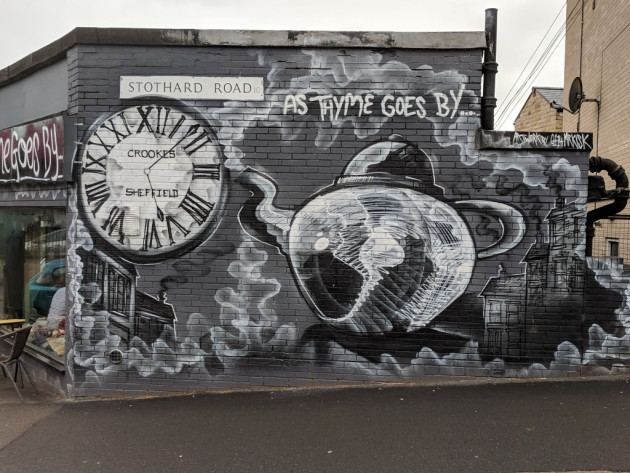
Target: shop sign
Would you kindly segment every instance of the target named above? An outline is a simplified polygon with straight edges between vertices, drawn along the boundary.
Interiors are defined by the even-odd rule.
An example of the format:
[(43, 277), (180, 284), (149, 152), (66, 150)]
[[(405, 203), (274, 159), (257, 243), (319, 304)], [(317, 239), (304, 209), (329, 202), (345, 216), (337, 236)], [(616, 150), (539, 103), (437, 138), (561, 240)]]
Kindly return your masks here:
[(159, 96), (177, 99), (228, 100), (237, 100), (260, 101), (264, 100), (264, 79), (260, 77), (218, 77), (196, 76), (120, 76), (120, 99), (127, 99), (146, 96)]
[(39, 181), (50, 182), (63, 181), (64, 175), (64, 164), (63, 160), (64, 146), (64, 135), (63, 116), (59, 116), (9, 128), (0, 131), (0, 183), (14, 183), (26, 181)]

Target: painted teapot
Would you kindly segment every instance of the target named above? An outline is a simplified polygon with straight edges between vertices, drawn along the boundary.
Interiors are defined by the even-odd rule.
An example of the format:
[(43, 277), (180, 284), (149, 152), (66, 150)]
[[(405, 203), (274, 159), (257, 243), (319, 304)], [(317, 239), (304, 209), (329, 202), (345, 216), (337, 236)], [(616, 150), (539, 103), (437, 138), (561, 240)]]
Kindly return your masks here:
[[(424, 151), (396, 134), (388, 139), (369, 146), (354, 157), (334, 183), (312, 196), (296, 212), (275, 206), (276, 184), (270, 177), (248, 167), (237, 179), (252, 191), (253, 199), (241, 209), (240, 220), (246, 230), (255, 237), (276, 245), (286, 255), (301, 292), (312, 309), (323, 322), (337, 328), (361, 335), (385, 334), (394, 331), (412, 331), (424, 327), (460, 296), (468, 287), (477, 258), (486, 258), (509, 251), (521, 241), (525, 227), (521, 213), (509, 205), (485, 200), (444, 201), (442, 188), (435, 185), (431, 161)], [(489, 247), (477, 250), (468, 224), (461, 213), (467, 210), (493, 216), (503, 224), (503, 234)]]

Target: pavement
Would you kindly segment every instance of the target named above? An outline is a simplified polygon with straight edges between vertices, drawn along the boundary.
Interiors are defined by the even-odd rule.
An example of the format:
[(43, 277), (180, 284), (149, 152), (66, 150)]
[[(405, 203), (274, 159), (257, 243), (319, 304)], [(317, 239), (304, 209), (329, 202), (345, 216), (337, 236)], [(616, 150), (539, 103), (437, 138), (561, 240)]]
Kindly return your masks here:
[(0, 472), (117, 472), (220, 472), (433, 472), (554, 472), (567, 471), (630, 472), (630, 381), (608, 379), (523, 382), (459, 382), (406, 385), (219, 393), (136, 400), (65, 401), (45, 393), (34, 395), (26, 387), (22, 404), (7, 380), (0, 379)]

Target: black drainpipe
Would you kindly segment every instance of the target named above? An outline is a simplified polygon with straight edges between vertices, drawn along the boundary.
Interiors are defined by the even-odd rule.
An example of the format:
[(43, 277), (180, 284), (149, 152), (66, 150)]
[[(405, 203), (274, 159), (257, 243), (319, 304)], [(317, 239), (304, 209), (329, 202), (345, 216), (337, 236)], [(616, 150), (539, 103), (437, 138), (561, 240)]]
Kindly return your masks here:
[(494, 111), (496, 107), (497, 100), (495, 96), (496, 75), (498, 70), (498, 64), (496, 60), (497, 15), (497, 8), (485, 9), (485, 21), (486, 47), (484, 55), (484, 61), (482, 69), (483, 77), (483, 95), (481, 101), (482, 113), (481, 122), (482, 129), (489, 130), (494, 130)]
[(629, 197), (628, 188), (628, 178), (625, 171), (622, 166), (618, 165), (612, 160), (594, 156), (589, 159), (589, 171), (596, 173), (605, 170), (616, 183), (616, 196), (613, 202), (602, 207), (592, 210), (587, 213), (586, 231), (586, 256), (592, 256), (592, 241), (595, 234), (594, 223), (598, 220), (614, 215), (622, 211), (626, 206)]

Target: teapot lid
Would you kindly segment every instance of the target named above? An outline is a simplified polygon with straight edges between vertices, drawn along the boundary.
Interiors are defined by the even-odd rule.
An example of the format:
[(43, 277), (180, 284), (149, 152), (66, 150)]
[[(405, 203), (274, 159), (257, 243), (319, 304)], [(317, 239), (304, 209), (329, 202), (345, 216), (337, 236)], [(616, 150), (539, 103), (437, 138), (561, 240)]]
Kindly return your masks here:
[(373, 144), (358, 153), (345, 168), (342, 175), (334, 182), (338, 184), (347, 184), (384, 183), (394, 185), (399, 185), (416, 188), (420, 191), (429, 194), (443, 195), (443, 189), (435, 185), (433, 167), (430, 159), (426, 153), (414, 144), (405, 140), (401, 135), (393, 134), (388, 139)]

